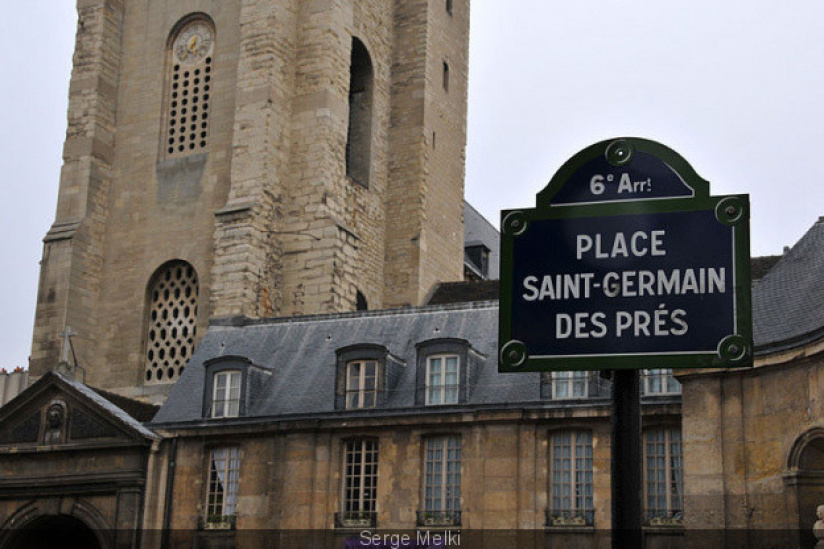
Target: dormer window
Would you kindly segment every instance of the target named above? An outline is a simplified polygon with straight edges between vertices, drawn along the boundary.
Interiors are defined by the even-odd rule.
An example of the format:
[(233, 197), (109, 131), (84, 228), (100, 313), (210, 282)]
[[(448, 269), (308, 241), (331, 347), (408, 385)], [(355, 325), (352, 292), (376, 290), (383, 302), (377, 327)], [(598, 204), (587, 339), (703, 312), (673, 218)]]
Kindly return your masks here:
[(485, 280), (489, 278), (489, 266), (490, 250), (483, 242), (475, 241), (465, 242), (464, 257), (465, 268), (470, 279), (481, 280)]
[(442, 338), (422, 342), (417, 345), (416, 405), (432, 406), (466, 403), (468, 397), (470, 361), (470, 345), (466, 340), (451, 338)]
[(565, 399), (584, 398), (588, 396), (588, 380), (589, 376), (587, 371), (566, 371), (562, 372), (552, 372), (553, 387), (552, 396), (555, 399)]
[(244, 417), (248, 412), (248, 408), (251, 402), (256, 402), (262, 387), (269, 380), (272, 372), (255, 364), (246, 357), (227, 355), (204, 361), (205, 377), (203, 400), (203, 418), (222, 419)]
[(358, 344), (336, 350), (335, 409), (346, 409), (351, 410), (375, 408), (385, 406), (390, 393), (401, 377), (403, 362), (392, 356), (386, 347), (375, 344)]
[(240, 408), (240, 403), (242, 372), (234, 370), (215, 372), (213, 383), (212, 418), (225, 418), (238, 417)]
[(454, 354), (435, 355), (427, 357), (426, 364), (426, 405), (458, 404), (459, 388), (460, 359), (458, 355)]
[(378, 377), (378, 362), (374, 360), (358, 360), (347, 363), (346, 400), (346, 409), (371, 408), (375, 407), (377, 401)]

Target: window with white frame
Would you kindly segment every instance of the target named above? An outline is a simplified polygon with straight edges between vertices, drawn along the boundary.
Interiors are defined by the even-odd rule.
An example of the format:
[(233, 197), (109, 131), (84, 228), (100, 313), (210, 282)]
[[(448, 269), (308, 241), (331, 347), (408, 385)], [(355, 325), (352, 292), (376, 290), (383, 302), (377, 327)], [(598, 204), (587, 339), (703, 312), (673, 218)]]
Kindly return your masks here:
[(345, 463), (343, 492), (343, 524), (349, 523), (373, 516), (376, 510), (379, 448), (377, 439), (359, 439), (346, 442), (345, 447)]
[(425, 389), (426, 399), (426, 405), (455, 404), (459, 402), (460, 372), (460, 362), (458, 354), (441, 354), (427, 357), (426, 364), (426, 385)]
[(563, 372), (552, 372), (553, 383), (552, 395), (554, 399), (560, 399), (583, 398), (588, 395), (588, 371), (565, 371)]
[(647, 522), (654, 525), (681, 524), (683, 519), (683, 465), (681, 432), (679, 428), (656, 428), (645, 431), (644, 438), (644, 448), (646, 511)]
[(227, 418), (238, 417), (240, 409), (241, 388), (242, 372), (234, 370), (218, 372), (214, 374), (213, 381), (212, 418)]
[(456, 435), (429, 437), (426, 442), (426, 448), (424, 482), (424, 512), (419, 521), (420, 524), (460, 524), (461, 492), (461, 437)]
[(209, 456), (209, 471), (205, 521), (207, 525), (226, 524), (233, 523), (238, 511), (238, 499), (239, 477), (241, 455), (239, 447), (224, 447), (212, 449)]
[(681, 385), (679, 381), (674, 378), (672, 369), (651, 369), (644, 371), (644, 394), (649, 395), (658, 395), (681, 394)]
[(587, 431), (565, 431), (552, 434), (550, 442), (550, 506), (548, 512), (548, 525), (557, 526), (592, 525), (594, 516), (593, 495), (593, 451), (592, 434)]
[(376, 405), (378, 374), (378, 365), (377, 361), (371, 360), (358, 360), (347, 363), (346, 386), (346, 409), (372, 408)]

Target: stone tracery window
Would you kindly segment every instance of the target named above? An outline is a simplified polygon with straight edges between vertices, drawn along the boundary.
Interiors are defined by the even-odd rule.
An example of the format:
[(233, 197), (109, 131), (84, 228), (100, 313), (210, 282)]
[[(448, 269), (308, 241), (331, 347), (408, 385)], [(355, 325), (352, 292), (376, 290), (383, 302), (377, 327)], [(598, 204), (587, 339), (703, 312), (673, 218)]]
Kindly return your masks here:
[(181, 374), (194, 348), (196, 331), (198, 285), (197, 273), (191, 265), (183, 261), (173, 261), (162, 266), (155, 274), (150, 283), (148, 295), (146, 344), (145, 355), (146, 360), (145, 377), (146, 383), (160, 383), (173, 381)]
[(212, 23), (202, 16), (190, 17), (179, 25), (171, 40), (167, 73), (166, 77), (167, 85), (164, 102), (165, 116), (164, 141), (163, 148), (166, 158), (181, 157), (196, 153), (205, 152), (208, 144), (210, 107), (212, 91), (212, 72), (214, 44), (214, 29)]

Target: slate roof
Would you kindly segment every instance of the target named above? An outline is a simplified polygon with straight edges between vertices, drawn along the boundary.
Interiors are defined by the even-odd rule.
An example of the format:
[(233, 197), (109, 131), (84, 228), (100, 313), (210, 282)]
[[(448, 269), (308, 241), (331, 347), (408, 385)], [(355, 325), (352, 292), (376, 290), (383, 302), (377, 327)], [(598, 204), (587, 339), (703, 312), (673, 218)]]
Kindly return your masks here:
[[(417, 413), (426, 412), (415, 406), (416, 372), (416, 343), (438, 338), (459, 338), (471, 342), (470, 376), (474, 378), (466, 404), (457, 406), (473, 406), (540, 401), (540, 373), (498, 374), (496, 360), (498, 308), (496, 302), (477, 302), (460, 306), (428, 307), (290, 318), (256, 322), (245, 326), (212, 325), (153, 422), (156, 425), (173, 422), (196, 422), (201, 420), (204, 389), (204, 361), (220, 356), (240, 355), (249, 358), (257, 365), (274, 373), (259, 393), (261, 397), (250, 406), (245, 418), (319, 414), (334, 412), (336, 350), (355, 344), (379, 344), (388, 348), (390, 354), (403, 363), (401, 376), (378, 413), (383, 414), (412, 409)], [(456, 406), (428, 407), (427, 411), (445, 411)]]
[(470, 204), (464, 201), (464, 234), (465, 246), (480, 243), (484, 244), (489, 250), (489, 257), (487, 279), (498, 279), (500, 274), (500, 261), (499, 257), (500, 239), (499, 231)]
[(769, 256), (765, 256), (755, 257), (751, 259), (751, 279), (753, 284), (761, 280), (778, 262), (783, 257), (780, 255), (773, 255)]
[(428, 300), (426, 305), (439, 305), (461, 303), (476, 301), (499, 300), (499, 280), (487, 280), (485, 281), (466, 281), (441, 283), (437, 285)]
[(46, 376), (52, 375), (58, 378), (64, 383), (68, 385), (103, 409), (118, 420), (144, 437), (152, 439), (159, 439), (160, 437), (122, 409), (100, 394), (94, 389), (78, 381), (57, 372), (49, 372)]
[(160, 407), (160, 406), (139, 401), (97, 388), (91, 386), (91, 389), (141, 423), (147, 423), (153, 419)]
[(763, 354), (804, 344), (824, 335), (824, 217), (819, 219), (797, 244), (784, 254), (777, 263), (753, 288), (754, 341), (757, 353)]

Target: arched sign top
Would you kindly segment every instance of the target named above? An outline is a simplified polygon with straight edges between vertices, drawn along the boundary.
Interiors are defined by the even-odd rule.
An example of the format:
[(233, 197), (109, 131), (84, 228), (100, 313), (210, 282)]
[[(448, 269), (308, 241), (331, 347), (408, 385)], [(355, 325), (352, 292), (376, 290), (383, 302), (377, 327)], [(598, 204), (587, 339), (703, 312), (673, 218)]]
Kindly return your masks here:
[(700, 177), (685, 159), (675, 151), (655, 141), (640, 138), (622, 137), (602, 141), (584, 149), (569, 160), (557, 171), (548, 184), (537, 196), (537, 208), (562, 207), (658, 200), (705, 198), (709, 197), (709, 183)]

